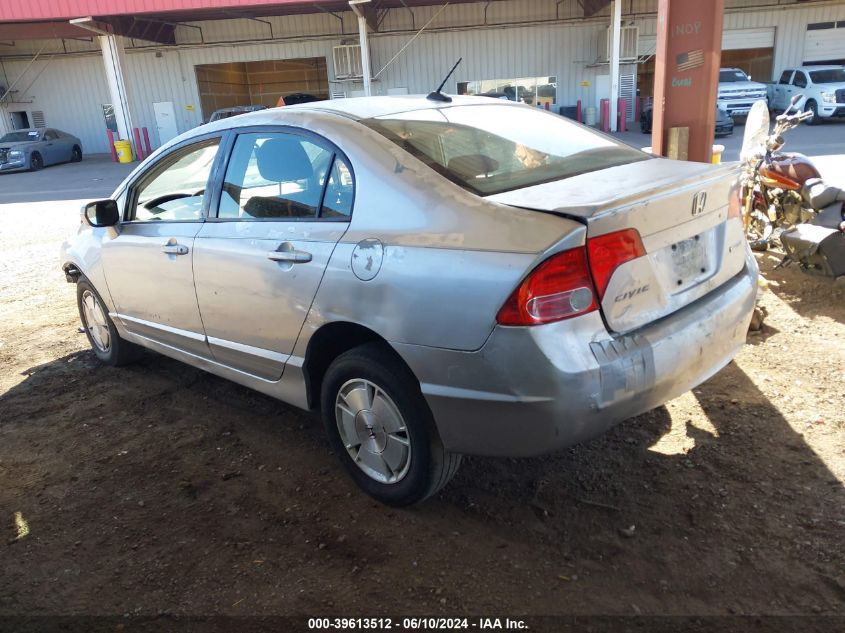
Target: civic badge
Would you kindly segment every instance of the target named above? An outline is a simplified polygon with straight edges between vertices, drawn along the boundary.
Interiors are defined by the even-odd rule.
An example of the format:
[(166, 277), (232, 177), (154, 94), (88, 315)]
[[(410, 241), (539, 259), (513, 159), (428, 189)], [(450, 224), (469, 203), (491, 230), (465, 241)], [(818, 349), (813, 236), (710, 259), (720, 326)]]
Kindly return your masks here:
[(704, 210), (706, 202), (706, 191), (698, 191), (694, 196), (692, 200), (692, 215), (695, 216), (700, 215)]

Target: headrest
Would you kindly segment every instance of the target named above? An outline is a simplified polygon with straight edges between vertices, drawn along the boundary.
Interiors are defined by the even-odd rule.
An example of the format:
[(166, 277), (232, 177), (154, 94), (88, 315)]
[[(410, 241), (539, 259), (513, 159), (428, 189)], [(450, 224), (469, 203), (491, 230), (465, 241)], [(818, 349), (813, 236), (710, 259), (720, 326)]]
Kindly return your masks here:
[(465, 179), (474, 178), (478, 176), (487, 174), (498, 169), (500, 163), (488, 156), (479, 154), (473, 154), (453, 157), (447, 164), (447, 170), (452, 172)]
[(274, 182), (286, 182), (309, 179), (313, 178), (313, 168), (310, 160), (302, 145), (301, 141), (290, 135), (281, 135), (266, 140), (255, 152), (258, 171), (264, 179)]

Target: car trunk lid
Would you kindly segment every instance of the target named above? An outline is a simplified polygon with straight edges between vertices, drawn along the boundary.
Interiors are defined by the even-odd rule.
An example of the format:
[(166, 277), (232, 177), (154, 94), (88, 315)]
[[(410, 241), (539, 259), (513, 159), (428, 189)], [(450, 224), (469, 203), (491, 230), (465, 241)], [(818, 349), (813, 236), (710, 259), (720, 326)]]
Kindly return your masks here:
[(587, 225), (587, 239), (627, 229), (637, 229), (647, 254), (623, 263), (613, 272), (601, 297), (601, 310), (611, 331), (622, 333), (631, 331), (665, 316), (698, 299), (737, 274), (745, 264), (741, 222), (737, 219), (727, 223), (729, 192), (736, 177), (736, 168), (731, 166), (716, 167), (701, 163), (655, 159), (630, 164), (491, 196), (490, 200), (518, 207), (553, 213), (575, 219)]

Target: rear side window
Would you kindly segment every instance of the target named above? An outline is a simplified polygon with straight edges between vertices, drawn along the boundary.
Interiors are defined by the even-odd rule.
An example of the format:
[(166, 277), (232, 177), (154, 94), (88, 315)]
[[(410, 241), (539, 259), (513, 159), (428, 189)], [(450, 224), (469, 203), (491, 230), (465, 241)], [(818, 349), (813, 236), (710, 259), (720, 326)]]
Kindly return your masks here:
[(269, 132), (265, 133), (250, 133), (238, 135), (228, 165), (223, 185), (218, 217), (226, 219), (315, 219), (319, 217), (348, 217), (351, 212), (353, 186), (351, 172), (341, 157), (336, 157), (334, 151), (298, 134)]
[(322, 207), (321, 217), (331, 217), (342, 218), (351, 216), (354, 193), (354, 185), (351, 170), (345, 160), (339, 156), (335, 156), (334, 162), (329, 175)]
[(789, 70), (785, 70), (782, 74), (778, 83), (782, 85), (787, 85), (790, 83), (790, 79), (793, 71)]
[(620, 142), (563, 118), (531, 107), (501, 104), (491, 100), (491, 104), (466, 105), (419, 110), (361, 121), (421, 160), (448, 179), (476, 194), (491, 195), (642, 160), (648, 160), (649, 156)]

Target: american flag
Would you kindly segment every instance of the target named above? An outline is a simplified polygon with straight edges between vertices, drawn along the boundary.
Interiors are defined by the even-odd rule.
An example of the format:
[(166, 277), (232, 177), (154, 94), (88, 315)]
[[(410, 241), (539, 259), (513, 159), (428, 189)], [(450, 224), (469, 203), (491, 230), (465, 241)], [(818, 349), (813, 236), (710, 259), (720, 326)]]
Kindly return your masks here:
[(699, 49), (683, 53), (676, 56), (677, 71), (686, 71), (703, 65), (704, 61), (704, 54), (702, 49)]

